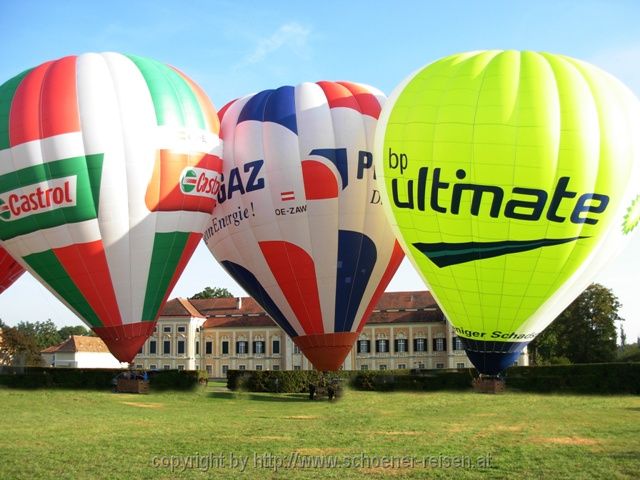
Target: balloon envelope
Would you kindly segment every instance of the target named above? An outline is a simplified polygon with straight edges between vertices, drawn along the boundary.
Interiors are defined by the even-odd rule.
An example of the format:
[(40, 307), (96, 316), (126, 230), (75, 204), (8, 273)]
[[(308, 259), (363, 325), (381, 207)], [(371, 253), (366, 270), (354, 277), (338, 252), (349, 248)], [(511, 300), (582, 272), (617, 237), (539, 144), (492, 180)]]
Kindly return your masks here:
[(384, 108), (376, 138), (377, 170), (383, 177), (383, 200), (404, 248), (454, 326), (470, 358), (482, 374), (496, 374), (514, 362), (524, 347), (585, 289), (600, 268), (618, 251), (637, 223), (640, 212), (639, 152), (640, 124), (637, 99), (616, 79), (589, 64), (563, 56), (535, 52), (489, 51), (453, 55), (430, 64), (406, 79), (394, 92)]
[(372, 142), (383, 95), (375, 89), (352, 83), (317, 82), (268, 90), (236, 100), (222, 109), (221, 137), (224, 143), (224, 179), (218, 198), (219, 204), (205, 233), (205, 241), (215, 257), (242, 287), (255, 298), (294, 341), (318, 370), (335, 370), (340, 367), (374, 306), (396, 270), (403, 256), (382, 210), (373, 171)]
[(25, 272), (21, 265), (14, 260), (7, 252), (4, 248), (0, 247), (0, 293), (4, 292), (7, 289)]
[(9, 253), (22, 261), (32, 273), (101, 337), (120, 361), (131, 361), (153, 328), (159, 310), (195, 248), (214, 205), (213, 189), (220, 167), (217, 114), (204, 93), (181, 72), (150, 59), (114, 53), (89, 53), (48, 62), (18, 75), (0, 86), (0, 237)]

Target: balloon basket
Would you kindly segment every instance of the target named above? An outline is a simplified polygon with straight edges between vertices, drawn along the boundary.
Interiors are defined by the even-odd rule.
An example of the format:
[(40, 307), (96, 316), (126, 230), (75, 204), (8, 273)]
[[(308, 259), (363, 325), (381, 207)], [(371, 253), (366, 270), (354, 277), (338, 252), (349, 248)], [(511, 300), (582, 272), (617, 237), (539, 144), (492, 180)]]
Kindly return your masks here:
[(472, 380), (472, 385), (474, 392), (479, 393), (499, 394), (504, 392), (506, 388), (506, 384), (504, 378), (493, 376), (481, 376), (476, 378)]

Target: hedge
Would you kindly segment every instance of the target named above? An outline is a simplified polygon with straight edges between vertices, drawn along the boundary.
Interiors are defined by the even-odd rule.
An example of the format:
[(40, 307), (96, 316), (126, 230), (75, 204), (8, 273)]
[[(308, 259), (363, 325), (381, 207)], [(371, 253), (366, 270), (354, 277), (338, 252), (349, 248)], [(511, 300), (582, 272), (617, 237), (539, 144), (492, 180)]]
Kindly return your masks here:
[[(610, 394), (640, 394), (640, 363), (623, 363), (558, 365), (553, 366), (512, 367), (505, 372), (507, 390), (547, 393)], [(381, 371), (346, 371), (334, 372), (330, 375), (340, 377), (344, 383), (355, 389), (369, 391), (436, 391), (449, 390), (458, 391), (470, 389), (472, 380), (477, 374), (476, 369), (459, 369), (457, 370), (403, 370)], [(307, 393), (309, 383), (317, 383), (321, 373), (315, 371), (251, 371), (229, 370), (227, 374), (227, 387), (231, 390), (244, 390), (256, 392)]]
[[(12, 388), (50, 388), (73, 389), (104, 390), (112, 389), (112, 380), (119, 374), (125, 371), (120, 369), (87, 369), (65, 368), (36, 367), (14, 368), (3, 367), (0, 376), (0, 384)], [(191, 390), (199, 383), (206, 382), (206, 372), (200, 371), (174, 370), (162, 370), (149, 373), (150, 389), (157, 390)]]

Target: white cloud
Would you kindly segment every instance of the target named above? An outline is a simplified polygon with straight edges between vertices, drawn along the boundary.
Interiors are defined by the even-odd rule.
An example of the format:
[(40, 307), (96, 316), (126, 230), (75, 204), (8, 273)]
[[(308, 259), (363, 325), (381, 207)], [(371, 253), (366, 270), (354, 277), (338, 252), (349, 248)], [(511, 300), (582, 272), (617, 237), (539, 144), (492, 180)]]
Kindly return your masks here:
[(310, 29), (303, 26), (296, 22), (291, 22), (282, 25), (270, 36), (259, 39), (253, 52), (245, 58), (241, 65), (248, 65), (260, 62), (273, 53), (283, 48), (287, 48), (299, 57), (306, 57), (308, 46), (308, 40), (311, 33)]

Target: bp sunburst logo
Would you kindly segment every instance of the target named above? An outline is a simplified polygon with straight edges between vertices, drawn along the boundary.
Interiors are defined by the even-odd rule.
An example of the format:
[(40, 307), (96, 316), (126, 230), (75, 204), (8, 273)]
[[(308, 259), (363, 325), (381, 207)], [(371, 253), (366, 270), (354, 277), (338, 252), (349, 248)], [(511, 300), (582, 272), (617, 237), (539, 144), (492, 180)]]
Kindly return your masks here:
[(638, 195), (632, 202), (627, 211), (624, 217), (623, 228), (623, 232), (626, 234), (630, 233), (638, 224), (640, 221), (640, 195)]
[(181, 185), (181, 189), (183, 193), (190, 193), (196, 188), (197, 180), (197, 173), (193, 169), (187, 168), (183, 172), (180, 184)]

